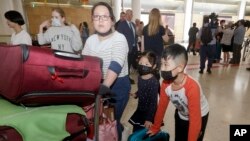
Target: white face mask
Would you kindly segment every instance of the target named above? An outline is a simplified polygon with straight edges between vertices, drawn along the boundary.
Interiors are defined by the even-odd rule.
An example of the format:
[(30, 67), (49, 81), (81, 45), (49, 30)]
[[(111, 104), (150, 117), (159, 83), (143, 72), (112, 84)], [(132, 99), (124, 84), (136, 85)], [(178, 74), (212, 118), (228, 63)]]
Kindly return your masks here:
[(53, 26), (57, 27), (62, 26), (62, 25), (59, 19), (54, 18), (50, 19), (52, 20), (52, 24), (51, 22), (52, 26)]

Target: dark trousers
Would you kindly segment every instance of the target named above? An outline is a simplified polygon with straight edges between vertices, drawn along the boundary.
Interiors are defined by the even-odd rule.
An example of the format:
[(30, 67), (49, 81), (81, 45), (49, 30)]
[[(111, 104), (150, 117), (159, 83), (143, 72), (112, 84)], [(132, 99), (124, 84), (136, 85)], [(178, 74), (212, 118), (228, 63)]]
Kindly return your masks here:
[(137, 63), (136, 58), (137, 60), (138, 52), (137, 47), (133, 47), (132, 49), (128, 54), (128, 68), (130, 73), (130, 71), (131, 65), (135, 70), (137, 67)]
[(111, 88), (112, 92), (116, 95), (115, 98), (116, 101), (115, 106), (115, 118), (117, 122), (117, 128), (119, 141), (120, 141), (122, 136), (122, 132), (124, 128), (122, 124), (120, 122), (123, 112), (124, 111), (127, 104), (129, 98), (129, 94), (131, 87), (130, 83), (129, 78), (128, 76), (124, 76), (126, 77), (119, 78), (116, 80), (114, 84)]
[[(184, 120), (180, 119), (179, 115), (178, 114), (178, 110), (176, 110), (175, 113), (175, 141), (187, 141), (188, 139), (188, 133), (189, 125), (189, 121)], [(204, 136), (207, 123), (209, 114), (206, 115), (202, 117), (202, 121), (200, 133), (199, 137), (198, 137), (197, 141), (202, 141)]]
[(212, 66), (214, 53), (215, 51), (215, 45), (201, 45), (200, 52), (200, 68), (202, 71), (205, 67), (205, 63), (207, 59), (208, 60), (207, 69), (210, 69)]
[(216, 50), (214, 58), (216, 60), (220, 60), (221, 56), (221, 45), (219, 41), (217, 41), (216, 45), (216, 49), (215, 52)]
[(195, 49), (195, 45), (196, 41), (189, 41), (188, 47), (187, 48), (187, 52), (190, 52), (190, 48), (194, 55), (196, 50)]
[(233, 44), (233, 57), (231, 61), (229, 62), (235, 64), (239, 64), (240, 62), (241, 57), (241, 53), (242, 45), (237, 44)]

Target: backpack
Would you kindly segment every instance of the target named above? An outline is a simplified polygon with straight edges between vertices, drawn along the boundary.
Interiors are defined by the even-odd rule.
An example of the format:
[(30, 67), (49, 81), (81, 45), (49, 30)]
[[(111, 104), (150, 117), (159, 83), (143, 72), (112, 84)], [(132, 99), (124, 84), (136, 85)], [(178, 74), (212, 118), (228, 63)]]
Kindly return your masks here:
[(205, 45), (207, 45), (209, 43), (213, 40), (211, 28), (209, 26), (207, 27), (203, 27), (202, 29), (201, 38), (201, 42)]

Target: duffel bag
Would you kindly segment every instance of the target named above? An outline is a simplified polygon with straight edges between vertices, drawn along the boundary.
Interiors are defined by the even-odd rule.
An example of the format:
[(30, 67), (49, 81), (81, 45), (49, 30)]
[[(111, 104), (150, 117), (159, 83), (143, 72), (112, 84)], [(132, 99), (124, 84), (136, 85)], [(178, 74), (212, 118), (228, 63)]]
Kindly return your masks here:
[(82, 141), (86, 140), (88, 131), (89, 125), (84, 112), (81, 107), (74, 105), (60, 105), (52, 106), (32, 107), (28, 107), (18, 106), (11, 103), (3, 99), (0, 99), (0, 103), (1, 107), (0, 112), (0, 141)]

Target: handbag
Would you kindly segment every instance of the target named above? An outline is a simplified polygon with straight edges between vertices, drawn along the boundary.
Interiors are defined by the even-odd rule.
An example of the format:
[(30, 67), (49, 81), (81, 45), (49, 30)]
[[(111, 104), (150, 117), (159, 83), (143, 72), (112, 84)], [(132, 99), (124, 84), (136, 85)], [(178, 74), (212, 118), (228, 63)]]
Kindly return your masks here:
[(99, 126), (99, 141), (118, 141), (117, 123), (116, 120), (111, 121), (103, 112), (102, 118), (101, 116), (102, 122)]
[[(117, 120), (114, 120), (114, 106), (110, 104), (104, 106), (103, 103), (105, 103), (105, 101), (103, 98), (100, 103), (101, 103), (99, 109), (100, 107), (100, 111), (99, 116), (100, 114), (99, 121), (99, 141), (118, 141)], [(83, 107), (84, 110), (88, 119), (93, 120), (94, 118), (94, 110), (95, 105), (93, 104), (91, 104), (91, 105)], [(93, 121), (90, 125), (88, 133), (88, 140), (92, 140), (94, 137), (94, 126)]]

